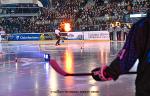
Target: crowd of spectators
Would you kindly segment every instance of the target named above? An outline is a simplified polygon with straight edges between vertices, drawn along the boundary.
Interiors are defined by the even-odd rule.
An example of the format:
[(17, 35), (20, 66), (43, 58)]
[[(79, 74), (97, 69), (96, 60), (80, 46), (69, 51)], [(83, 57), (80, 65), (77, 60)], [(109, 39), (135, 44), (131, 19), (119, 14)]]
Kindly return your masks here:
[[(124, 19), (124, 15), (125, 16), (129, 14), (144, 13), (148, 10), (150, 2), (149, 0), (101, 0), (52, 0), (52, 7), (50, 8), (42, 8), (39, 16), (28, 16), (8, 17), (1, 17), (0, 20), (0, 24), (7, 33), (23, 33), (48, 32), (52, 32), (57, 25), (59, 25), (59, 23), (65, 19), (68, 20), (70, 19), (74, 21), (73, 24), (74, 31), (84, 31), (103, 30), (107, 30), (111, 22), (118, 22), (125, 23)], [(128, 23), (132, 23), (132, 21), (130, 22)]]
[(50, 31), (48, 29), (48, 25), (44, 24), (38, 24), (37, 20), (36, 22), (35, 19), (39, 20), (41, 19), (36, 19), (39, 17), (31, 17), (33, 18), (29, 17), (10, 17), (12, 18), (8, 17), (10, 18), (1, 18), (0, 20), (0, 24), (7, 33), (34, 33), (38, 32), (37, 33), (41, 32), (45, 32), (48, 31), (46, 32)]
[[(56, 10), (60, 13), (60, 17), (64, 16), (64, 17), (67, 18), (69, 18), (65, 16), (70, 16), (69, 17), (70, 18), (73, 18), (78, 21), (76, 21), (75, 25), (77, 28), (77, 30), (105, 30), (108, 28), (106, 27), (110, 25), (110, 22), (120, 22), (124, 23), (124, 19), (123, 21), (124, 16), (128, 14), (145, 13), (148, 8), (150, 1), (146, 0), (135, 0), (131, 1), (127, 0), (89, 0), (85, 2), (87, 3), (85, 4), (81, 4), (86, 1), (84, 0), (80, 1), (81, 0), (75, 0), (75, 3), (67, 3), (71, 0), (67, 0), (66, 3), (64, 1), (63, 4), (59, 4), (61, 3), (61, 0), (56, 0), (57, 3), (58, 1), (60, 2), (56, 4)], [(76, 17), (77, 14), (78, 18), (78, 20)], [(71, 9), (72, 10), (67, 10), (67, 9)], [(65, 11), (66, 9), (67, 11), (67, 12)], [(71, 4), (70, 6), (68, 5)], [(130, 23), (133, 21), (129, 22)]]

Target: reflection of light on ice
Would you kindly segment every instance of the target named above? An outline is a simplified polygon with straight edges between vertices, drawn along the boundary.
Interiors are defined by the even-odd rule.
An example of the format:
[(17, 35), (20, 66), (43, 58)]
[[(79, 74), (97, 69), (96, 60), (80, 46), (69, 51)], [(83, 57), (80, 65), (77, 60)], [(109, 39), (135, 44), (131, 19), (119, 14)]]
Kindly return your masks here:
[[(0, 58), (1, 60), (3, 56), (2, 51), (2, 45), (0, 43)], [(0, 37), (1, 37), (1, 36), (0, 35)]]
[(50, 68), (49, 63), (50, 62), (46, 62), (45, 67), (44, 65), (44, 70), (45, 68), (47, 75), (49, 71), (49, 66)]
[(103, 42), (101, 46), (99, 46), (100, 58), (100, 63), (106, 65), (104, 64), (108, 64), (108, 62), (109, 58), (108, 60), (109, 55), (108, 55), (110, 52), (110, 43), (109, 42), (107, 43), (105, 42), (104, 44)]
[(101, 48), (100, 53), (100, 63), (106, 65), (104, 64), (108, 64), (108, 54), (106, 50), (102, 50)]
[(1, 41), (1, 34), (0, 36), (0, 43)]
[(66, 49), (65, 54), (65, 70), (70, 73), (74, 72), (74, 68), (73, 70), (74, 66), (73, 62), (74, 64), (73, 59), (73, 54), (71, 49)]
[(138, 59), (137, 59), (134, 65), (130, 70), (131, 71), (136, 72), (139, 61)]
[[(70, 73), (74, 73), (74, 65), (73, 58), (73, 54), (71, 49), (66, 49), (65, 54), (65, 66), (64, 66), (66, 71)], [(66, 86), (73, 85), (74, 85), (74, 82), (73, 77), (70, 76), (70, 77), (65, 78), (65, 82)]]
[[(56, 73), (56, 72), (51, 66), (50, 69), (51, 67), (50, 72), (50, 76), (47, 77), (50, 77), (46, 80), (48, 80), (49, 90), (48, 89), (49, 92), (53, 90), (51, 89), (56, 90), (58, 89), (58, 83), (59, 85), (58, 80), (58, 73)], [(48, 75), (48, 74), (47, 73), (47, 75)]]
[(89, 95), (87, 96), (100, 96), (100, 92), (99, 91), (100, 89), (96, 86), (91, 86), (89, 89)]
[(2, 44), (0, 44), (0, 54), (2, 51)]
[(17, 71), (18, 69), (18, 63), (16, 61), (15, 65)]

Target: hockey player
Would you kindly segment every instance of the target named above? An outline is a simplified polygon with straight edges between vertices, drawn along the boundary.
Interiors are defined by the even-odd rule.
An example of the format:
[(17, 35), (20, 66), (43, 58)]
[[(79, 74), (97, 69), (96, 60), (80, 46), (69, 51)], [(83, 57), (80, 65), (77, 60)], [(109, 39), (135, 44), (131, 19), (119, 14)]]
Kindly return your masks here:
[(55, 35), (57, 40), (55, 45), (58, 46), (56, 45), (60, 45), (60, 39), (61, 41), (60, 34), (60, 30), (59, 29), (55, 29)]
[(123, 40), (127, 40), (126, 39), (129, 29), (125, 24), (123, 28), (122, 27), (123, 36)]
[(113, 35), (114, 27), (113, 29), (112, 25), (110, 25), (109, 30), (108, 28), (110, 40), (112, 41), (113, 39)]
[(117, 41), (120, 41), (121, 39), (121, 28), (118, 22), (117, 25), (115, 28), (115, 29), (117, 33)]
[(118, 53), (117, 57), (113, 60), (109, 66), (104, 66), (101, 68), (97, 68), (93, 70), (92, 71), (92, 76), (95, 80), (99, 81), (116, 80), (118, 79), (119, 75), (123, 74), (129, 71), (130, 69), (134, 64), (137, 59), (139, 59), (139, 64), (138, 64), (136, 81), (135, 86), (136, 84), (136, 96), (150, 96), (150, 16), (148, 15), (147, 17), (143, 18), (133, 25), (128, 34), (127, 39), (124, 45), (122, 50)]

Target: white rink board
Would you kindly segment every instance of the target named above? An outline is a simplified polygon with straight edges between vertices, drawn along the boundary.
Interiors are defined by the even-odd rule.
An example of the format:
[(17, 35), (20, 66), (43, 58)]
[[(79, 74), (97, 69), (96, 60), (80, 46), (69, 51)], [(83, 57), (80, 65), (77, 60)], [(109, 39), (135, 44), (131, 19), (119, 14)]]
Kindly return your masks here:
[[(109, 32), (107, 31), (81, 31), (79, 32), (68, 32), (67, 35), (68, 40), (82, 40), (80, 39), (89, 40), (110, 40), (109, 36)], [(60, 32), (63, 33), (67, 33), (65, 32)]]
[(67, 37), (69, 40), (78, 40), (82, 39), (83, 33), (81, 32), (68, 32)]
[(85, 40), (110, 40), (109, 37), (109, 32), (107, 31), (88, 31), (90, 32), (85, 32), (84, 37)]

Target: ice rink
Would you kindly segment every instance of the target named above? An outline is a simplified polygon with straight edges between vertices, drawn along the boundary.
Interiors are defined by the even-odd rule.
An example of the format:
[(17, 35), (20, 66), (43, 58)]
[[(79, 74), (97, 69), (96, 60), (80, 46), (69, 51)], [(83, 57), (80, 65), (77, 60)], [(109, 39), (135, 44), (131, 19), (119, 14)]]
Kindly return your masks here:
[(67, 72), (74, 73), (91, 72), (94, 68), (99, 67), (103, 64), (109, 65), (110, 63), (115, 57), (117, 53), (123, 46), (124, 42), (120, 42), (98, 41), (65, 41), (61, 46), (55, 46), (55, 41), (19, 41), (15, 42), (8, 42), (0, 43), (0, 96), (134, 96), (135, 91), (135, 87), (134, 85), (136, 76), (135, 74), (129, 75), (124, 75), (120, 76), (118, 80), (116, 81), (96, 82), (91, 76), (80, 76), (72, 77), (74, 76), (64, 77), (59, 74), (50, 66), (48, 62), (44, 60), (44, 54), (50, 54), (50, 58), (56, 60), (62, 69)]

